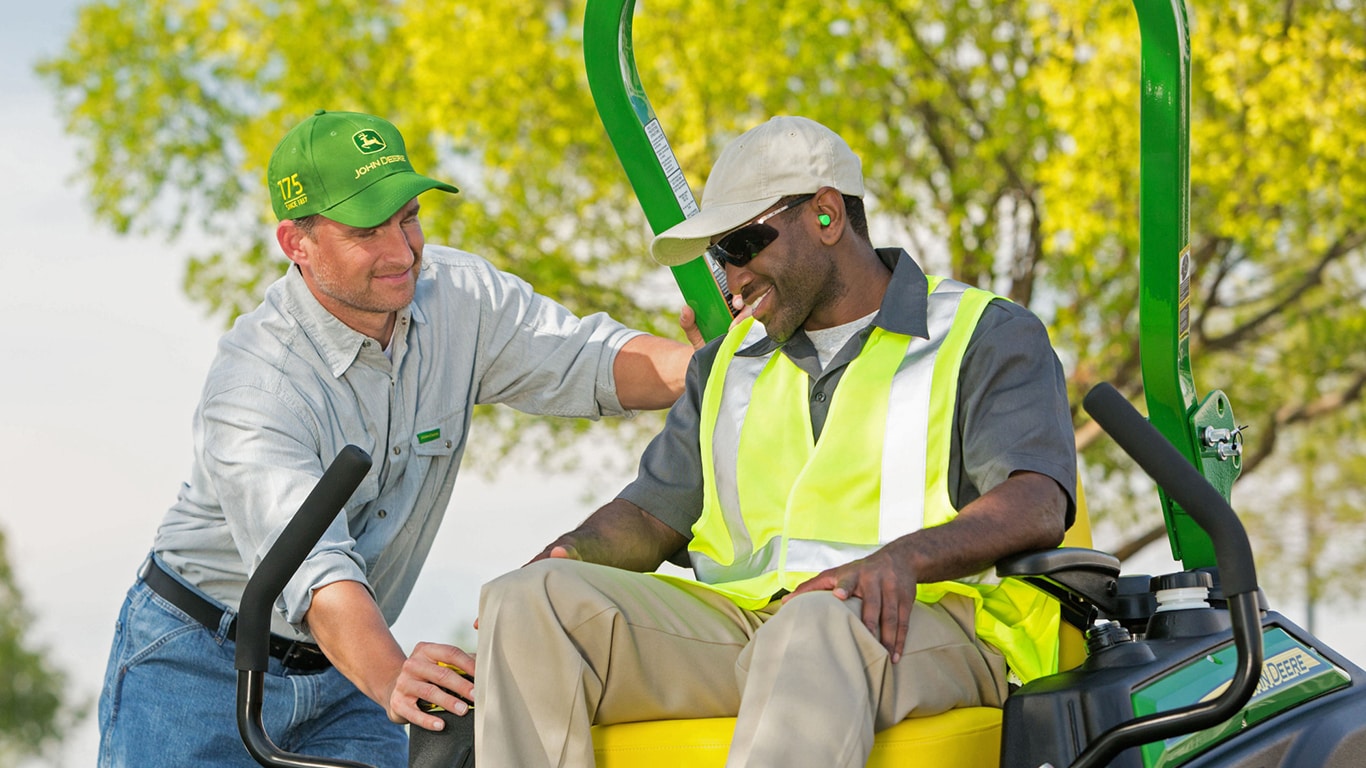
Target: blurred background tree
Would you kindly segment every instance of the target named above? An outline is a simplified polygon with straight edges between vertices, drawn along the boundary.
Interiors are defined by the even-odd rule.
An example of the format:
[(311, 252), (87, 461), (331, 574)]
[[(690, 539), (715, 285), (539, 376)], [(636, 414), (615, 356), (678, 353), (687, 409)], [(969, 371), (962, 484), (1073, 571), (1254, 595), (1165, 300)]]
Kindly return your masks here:
[[(604, 310), (634, 326), (675, 335), (678, 298), (667, 272), (647, 258), (648, 228), (596, 116), (581, 65), (582, 2), (515, 0), (487, 3), (438, 2), (114, 0), (85, 7), (65, 54), (40, 67), (62, 101), (69, 132), (82, 142), (83, 183), (97, 215), (118, 231), (165, 235), (187, 251), (186, 291), (226, 321), (253, 305), (286, 264), (274, 246), (263, 168), (278, 137), (316, 108), (362, 110), (389, 117), (404, 131), (416, 167), (462, 187), (457, 201), (435, 200), (423, 210), (428, 239), (478, 252), (579, 312)], [(1073, 402), (1102, 379), (1141, 402), (1138, 362), (1138, 26), (1128, 3), (877, 0), (735, 3), (712, 0), (641, 0), (635, 22), (635, 50), (642, 80), (694, 190), (700, 191), (716, 153), (734, 136), (774, 114), (804, 114), (835, 128), (863, 158), (875, 241), (906, 246), (927, 269), (995, 290), (1033, 309), (1049, 326), (1068, 373)], [(1350, 544), (1329, 571), (1309, 569), (1319, 539), (1361, 525), (1366, 507), (1327, 501), (1352, 477), (1366, 425), (1366, 309), (1366, 8), (1354, 0), (1206, 0), (1192, 8), (1192, 353), (1198, 390), (1224, 389), (1248, 429), (1244, 476), (1233, 501), (1257, 531), (1266, 580), (1309, 595), (1366, 561), (1366, 552)], [(1155, 495), (1079, 411), (1074, 418), (1100, 544), (1128, 557), (1164, 535)], [(482, 445), (536, 451), (555, 466), (569, 466), (584, 453), (567, 449), (586, 427), (576, 422), (533, 422), (502, 409), (481, 414)], [(633, 457), (660, 422), (654, 417), (592, 429)]]
[(30, 635), (31, 616), (14, 581), (7, 552), (5, 534), (0, 529), (0, 670), (4, 671), (0, 676), (0, 768), (18, 765), (22, 759), (41, 756), (49, 749), (59, 744), (63, 736), (84, 714), (84, 706), (62, 705), (65, 674), (51, 666)]

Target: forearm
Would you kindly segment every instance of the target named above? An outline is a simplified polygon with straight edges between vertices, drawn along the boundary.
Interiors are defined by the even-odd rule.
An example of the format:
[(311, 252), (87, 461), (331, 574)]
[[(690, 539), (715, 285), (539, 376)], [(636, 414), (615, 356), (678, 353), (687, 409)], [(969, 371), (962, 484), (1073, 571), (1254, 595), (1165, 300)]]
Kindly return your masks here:
[(687, 367), (694, 350), (690, 345), (646, 334), (631, 338), (619, 351), (612, 365), (618, 399), (623, 407), (632, 410), (652, 410), (666, 408), (673, 404), (683, 392)]
[(406, 659), (406, 655), (392, 635), (377, 606), (366, 587), (356, 581), (340, 581), (315, 590), (306, 618), (308, 628), (333, 665), (366, 695), (387, 710), (394, 685)]
[[(653, 571), (670, 555), (686, 544), (686, 538), (655, 517), (634, 504), (618, 498), (601, 507), (577, 528), (559, 537), (542, 551), (533, 561), (553, 556), (560, 556), (642, 572)], [(558, 547), (564, 550), (563, 554), (551, 554)]]
[(457, 673), (457, 669), (476, 674), (476, 659), (457, 647), (432, 643), (418, 643), (411, 656), (406, 655), (392, 636), (377, 606), (364, 585), (354, 581), (341, 581), (316, 589), (306, 618), (310, 630), (329, 659), (358, 689), (385, 709), (390, 720), (397, 723), (411, 723), (434, 731), (443, 728), (441, 719), (419, 708), (419, 701), (430, 702), (462, 716), (469, 710), (466, 702), (473, 700), (472, 683)]
[(919, 530), (894, 541), (887, 546), (922, 583), (950, 580), (970, 576), (990, 567), (999, 560), (1016, 552), (1056, 547), (1063, 539), (1068, 498), (1065, 492), (1051, 477), (1035, 473), (1021, 471), (965, 507), (948, 523)]
[(799, 585), (784, 601), (806, 592), (827, 589), (840, 599), (856, 597), (862, 600), (861, 617), (865, 625), (888, 650), (894, 664), (900, 660), (918, 584), (946, 581), (975, 575), (1003, 557), (1018, 551), (1056, 546), (1063, 538), (1068, 496), (1057, 482), (1045, 475), (1021, 471), (964, 508), (948, 523), (920, 530), (897, 539), (867, 557), (822, 572)]

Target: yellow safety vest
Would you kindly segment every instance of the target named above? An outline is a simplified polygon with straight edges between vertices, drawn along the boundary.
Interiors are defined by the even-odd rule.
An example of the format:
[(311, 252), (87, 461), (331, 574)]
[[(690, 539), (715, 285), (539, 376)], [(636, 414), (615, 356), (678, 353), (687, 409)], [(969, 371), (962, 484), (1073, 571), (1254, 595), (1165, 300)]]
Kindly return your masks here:
[[(957, 513), (950, 501), (947, 475), (960, 365), (977, 322), (995, 295), (948, 279), (930, 277), (927, 340), (874, 328), (859, 356), (849, 364), (834, 394), (820, 439), (813, 442), (807, 375), (777, 350), (761, 357), (735, 357), (738, 348), (759, 339), (762, 329), (749, 320), (734, 327), (722, 343), (703, 395), (700, 430), (705, 502), (688, 550), (698, 580), (751, 610), (765, 605), (779, 589), (792, 589), (820, 571), (867, 556), (901, 535), (950, 521)], [(1056, 671), (1059, 618), (1058, 604), (1037, 590), (1013, 580), (998, 581), (990, 569), (976, 578), (919, 585), (916, 599), (931, 603), (953, 592), (976, 602), (976, 634), (1003, 652), (1012, 671), (1024, 682)]]

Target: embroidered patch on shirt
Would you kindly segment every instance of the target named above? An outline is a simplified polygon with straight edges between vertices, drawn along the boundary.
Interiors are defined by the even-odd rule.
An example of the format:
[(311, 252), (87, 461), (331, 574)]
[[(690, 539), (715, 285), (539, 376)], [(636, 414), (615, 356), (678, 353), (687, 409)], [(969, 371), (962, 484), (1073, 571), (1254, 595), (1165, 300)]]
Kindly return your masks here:
[(438, 427), (437, 429), (430, 430), (418, 433), (417, 437), (419, 444), (425, 444), (441, 438), (441, 431)]

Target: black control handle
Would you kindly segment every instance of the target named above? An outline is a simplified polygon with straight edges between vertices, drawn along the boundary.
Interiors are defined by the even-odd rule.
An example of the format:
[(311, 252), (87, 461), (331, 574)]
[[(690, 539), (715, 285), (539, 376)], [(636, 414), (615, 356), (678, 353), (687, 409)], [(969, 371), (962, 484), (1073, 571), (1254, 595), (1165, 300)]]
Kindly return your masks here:
[(250, 578), (244, 590), (237, 619), (235, 665), (238, 670), (237, 713), (239, 732), (248, 751), (258, 763), (269, 768), (369, 768), (360, 763), (298, 755), (280, 750), (265, 731), (262, 717), (264, 676), (268, 669), (271, 611), (276, 598), (362, 481), (372, 464), (371, 458), (363, 449), (347, 444), (332, 462)]
[(1224, 498), (1177, 450), (1163, 435), (1135, 410), (1133, 406), (1111, 385), (1103, 382), (1092, 389), (1083, 400), (1083, 407), (1138, 465), (1210, 535), (1220, 573), (1220, 584), (1226, 596), (1258, 591), (1255, 565), (1249, 540), (1241, 521)]
[(1245, 529), (1228, 503), (1180, 453), (1111, 385), (1103, 382), (1092, 389), (1083, 400), (1083, 407), (1140, 467), (1210, 535), (1228, 603), (1234, 645), (1237, 655), (1230, 684), (1218, 697), (1166, 712), (1154, 713), (1116, 726), (1095, 737), (1072, 764), (1072, 768), (1101, 768), (1110, 764), (1124, 749), (1215, 726), (1233, 717), (1253, 695), (1260, 675), (1264, 654), (1255, 566)]

